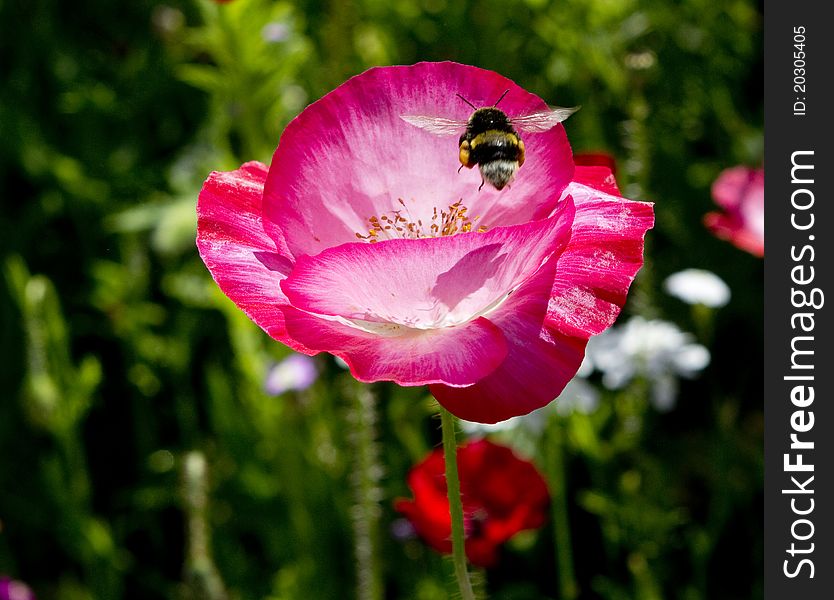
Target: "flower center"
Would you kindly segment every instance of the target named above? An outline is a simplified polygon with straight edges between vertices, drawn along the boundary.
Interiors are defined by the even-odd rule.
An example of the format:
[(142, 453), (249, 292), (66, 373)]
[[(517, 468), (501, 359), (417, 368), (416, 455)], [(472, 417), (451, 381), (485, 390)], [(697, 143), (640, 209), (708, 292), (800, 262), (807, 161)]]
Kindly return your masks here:
[[(413, 218), (403, 198), (398, 198), (398, 202), (403, 208), (367, 218), (367, 222), (369, 227), (367, 235), (357, 232), (355, 237), (372, 243), (389, 239), (415, 239), (448, 236), (472, 231), (480, 216), (468, 217), (468, 208), (462, 204), (462, 199), (448, 206), (446, 210), (439, 210), (434, 206), (430, 221), (424, 225), (423, 220)], [(480, 226), (474, 231), (481, 233), (487, 231), (487, 227)]]
[(483, 537), (485, 526), (489, 516), (483, 506), (468, 510), (464, 507), (464, 521), (465, 537), (468, 539), (479, 538)]

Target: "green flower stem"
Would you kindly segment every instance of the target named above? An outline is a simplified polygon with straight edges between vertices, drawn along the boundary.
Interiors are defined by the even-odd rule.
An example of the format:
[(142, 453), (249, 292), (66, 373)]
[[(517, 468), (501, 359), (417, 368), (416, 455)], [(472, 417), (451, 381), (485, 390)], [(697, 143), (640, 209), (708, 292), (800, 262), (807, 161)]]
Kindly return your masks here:
[(376, 439), (377, 408), (375, 394), (365, 385), (352, 381), (345, 385), (346, 394), (350, 396), (352, 401), (349, 417), (353, 430), (350, 440), (355, 461), (355, 468), (352, 475), (352, 483), (355, 503), (352, 511), (357, 577), (357, 599), (362, 600), (381, 600), (383, 596), (383, 587), (378, 557), (378, 547), (381, 491), (379, 481), (382, 471), (379, 461), (379, 451)]
[(190, 600), (228, 600), (228, 595), (211, 553), (210, 533), (208, 521), (208, 465), (205, 457), (200, 451), (190, 451), (184, 456), (182, 474), (182, 498), (187, 520), (185, 582), (184, 597)]
[(699, 303), (692, 305), (691, 310), (692, 318), (696, 325), (696, 330), (700, 342), (704, 345), (708, 347), (710, 346), (714, 336), (714, 323), (715, 311), (711, 308)]
[(559, 424), (558, 420), (554, 418), (550, 423), (547, 450), (547, 466), (550, 489), (552, 499), (551, 503), (557, 571), (559, 575), (560, 598), (567, 600), (574, 600), (578, 595), (578, 587), (573, 569), (570, 524), (568, 508), (567, 481), (562, 443), (563, 428)]
[(455, 417), (445, 409), (440, 407), (446, 478), (451, 520), (453, 556), (454, 569), (461, 596), (465, 600), (476, 600), (469, 577), (466, 560), (463, 514), (457, 463), (457, 448), (455, 434)]

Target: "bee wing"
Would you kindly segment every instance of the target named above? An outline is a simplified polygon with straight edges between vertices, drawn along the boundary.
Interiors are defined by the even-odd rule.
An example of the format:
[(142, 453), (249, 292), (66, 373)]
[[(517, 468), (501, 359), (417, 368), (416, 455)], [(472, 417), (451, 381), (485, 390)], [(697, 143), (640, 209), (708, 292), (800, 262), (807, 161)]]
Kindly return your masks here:
[(521, 131), (526, 132), (538, 133), (546, 131), (552, 128), (565, 120), (574, 113), (579, 110), (580, 106), (568, 108), (560, 107), (552, 107), (548, 110), (534, 113), (519, 117), (512, 118), (511, 123)]
[(400, 115), (400, 118), (412, 125), (420, 128), (432, 134), (441, 136), (457, 134), (466, 128), (468, 122), (440, 117), (435, 117), (420, 115)]

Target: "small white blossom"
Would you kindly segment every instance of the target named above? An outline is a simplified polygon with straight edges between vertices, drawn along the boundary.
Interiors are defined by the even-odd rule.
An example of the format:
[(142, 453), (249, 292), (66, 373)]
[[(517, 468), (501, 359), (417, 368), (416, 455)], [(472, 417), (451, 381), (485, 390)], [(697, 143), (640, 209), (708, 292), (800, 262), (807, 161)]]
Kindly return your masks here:
[(664, 282), (664, 289), (670, 295), (690, 304), (702, 304), (708, 307), (715, 308), (724, 306), (729, 302), (731, 295), (730, 289), (724, 281), (712, 272), (699, 269), (687, 269), (669, 276)]
[[(595, 411), (599, 404), (600, 394), (596, 388), (581, 377), (577, 376), (569, 382), (556, 401), (555, 405), (557, 413), (563, 416), (575, 412), (583, 414), (589, 414)], [(583, 364), (591, 365), (586, 360)]]
[(603, 374), (602, 381), (608, 389), (621, 389), (637, 376), (646, 377), (652, 384), (652, 402), (657, 410), (666, 411), (673, 407), (677, 393), (677, 377), (693, 378), (710, 363), (710, 355), (708, 349), (695, 342), (691, 334), (683, 332), (673, 323), (660, 320), (647, 320), (637, 315), (621, 326), (614, 327), (591, 339), (587, 348), (587, 355), (591, 363)]
[(277, 21), (268, 23), (262, 29), (261, 34), (264, 40), (270, 43), (277, 43), (285, 41), (289, 38), (291, 31), (289, 25), (282, 22)]
[(312, 385), (319, 375), (314, 359), (305, 355), (294, 353), (287, 358), (271, 367), (266, 376), (264, 384), (265, 391), (271, 395), (276, 396), (291, 390), (301, 391)]
[(528, 414), (514, 417), (496, 423), (488, 424), (467, 421), (462, 419), (460, 421), (461, 427), (466, 434), (479, 436), (499, 432), (508, 432), (514, 430), (523, 430), (527, 433), (538, 435), (544, 430), (547, 420), (547, 415), (544, 410), (548, 407), (543, 407)]

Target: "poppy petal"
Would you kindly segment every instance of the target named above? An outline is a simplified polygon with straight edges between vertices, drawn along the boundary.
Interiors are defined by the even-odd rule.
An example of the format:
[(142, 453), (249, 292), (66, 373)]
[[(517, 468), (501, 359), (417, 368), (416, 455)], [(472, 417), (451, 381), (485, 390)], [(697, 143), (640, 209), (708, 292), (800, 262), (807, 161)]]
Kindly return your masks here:
[(508, 344), (507, 356), (498, 368), (472, 386), (459, 388), (433, 384), (430, 389), (435, 398), (448, 410), (460, 418), (481, 423), (494, 423), (515, 416), (526, 414), (551, 402), (575, 374), (582, 362), (586, 339), (571, 337), (543, 327), (556, 264), (550, 263), (510, 297), (490, 318), (503, 332)]
[(281, 230), (293, 255), (316, 254), (329, 247), (356, 240), (356, 234), (368, 232), (368, 219), (401, 210), (405, 204), (413, 221), (430, 222), (434, 209), (443, 210), (460, 200), (472, 216), (483, 216), (485, 226), (512, 225), (545, 216), (552, 210), (573, 174), (570, 146), (561, 123), (546, 132), (524, 135), (528, 157), (512, 186), (499, 192), (489, 185), (480, 190), (481, 177), (476, 169), (459, 171), (458, 135), (437, 136), (404, 121), (403, 116), (418, 114), (466, 121), (473, 111), (457, 94), (478, 106), (490, 106), (508, 89), (499, 107), (511, 117), (547, 109), (545, 102), (494, 72), (449, 62), (441, 62), (371, 69), (351, 79), (307, 108), (287, 126), (274, 155), (265, 190), (265, 219), (268, 230)]
[(291, 305), (307, 312), (426, 329), (459, 325), (487, 312), (534, 273), (548, 257), (561, 251), (569, 242), (574, 210), (572, 200), (565, 199), (551, 218), (509, 227), (497, 228), (484, 233), (468, 233), (439, 238), (385, 241), (374, 244), (352, 243), (331, 248), (313, 257), (301, 256), (291, 274), (280, 283)]
[(549, 326), (562, 334), (584, 338), (597, 334), (613, 324), (625, 302), (630, 285), (643, 262), (644, 236), (654, 223), (652, 204), (626, 200), (597, 190), (582, 184), (572, 183), (565, 192), (573, 197), (576, 207), (576, 214), (570, 243), (559, 258), (558, 275), (554, 282), (547, 320)]
[(500, 329), (483, 317), (459, 326), (428, 330), (415, 329), (392, 324), (382, 325), (370, 322), (346, 324), (344, 319), (329, 320), (291, 307), (283, 307), (287, 330), (292, 338), (314, 351), (327, 351), (343, 359), (356, 379), (363, 382), (392, 381), (404, 386), (414, 386), (440, 382), (452, 386), (470, 385), (484, 377), (500, 364), (507, 352), (506, 342)]
[(261, 219), (261, 201), (268, 168), (260, 162), (249, 162), (232, 172), (212, 172), (204, 184), (197, 203), (197, 244), (200, 255), (221, 290), (254, 321), (274, 338), (301, 351), (305, 350), (287, 336), (280, 307), (288, 302), (279, 284), (291, 270), (294, 261), (282, 238), (268, 235), (264, 230)]

